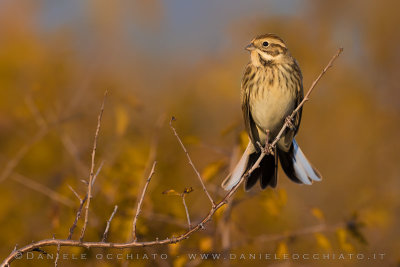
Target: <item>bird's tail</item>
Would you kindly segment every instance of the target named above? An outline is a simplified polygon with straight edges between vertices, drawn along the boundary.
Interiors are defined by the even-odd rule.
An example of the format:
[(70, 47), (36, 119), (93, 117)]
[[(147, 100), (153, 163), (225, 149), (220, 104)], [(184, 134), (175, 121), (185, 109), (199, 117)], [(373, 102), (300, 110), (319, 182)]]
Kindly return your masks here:
[(311, 185), (313, 181), (320, 181), (322, 177), (320, 173), (312, 166), (303, 153), (297, 143), (295, 139), (293, 139), (290, 149), (286, 152), (278, 149), (278, 153), (280, 162), (285, 173), (293, 182)]
[[(260, 181), (260, 185), (262, 189), (266, 188), (268, 186), (275, 187), (277, 182), (277, 157), (274, 155), (266, 155), (261, 161), (258, 167), (247, 178), (245, 182), (245, 191), (249, 190), (257, 181)], [(247, 147), (240, 160), (231, 174), (223, 181), (222, 186), (227, 191), (232, 189), (240, 180), (244, 174), (246, 172), (253, 166), (260, 156), (260, 152), (256, 152), (252, 143), (250, 141)]]

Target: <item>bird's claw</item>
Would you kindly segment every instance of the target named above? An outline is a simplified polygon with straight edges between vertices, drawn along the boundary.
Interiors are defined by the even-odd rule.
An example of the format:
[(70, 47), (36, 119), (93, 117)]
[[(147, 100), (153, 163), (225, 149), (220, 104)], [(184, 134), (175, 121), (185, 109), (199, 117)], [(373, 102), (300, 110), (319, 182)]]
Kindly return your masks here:
[(287, 118), (286, 116), (285, 122), (286, 124), (289, 129), (294, 130), (295, 128), (294, 124), (293, 123), (293, 119), (288, 116)]
[(266, 154), (273, 155), (274, 155), (274, 148), (271, 144), (267, 143), (269, 144), (266, 144), (265, 149), (264, 147)]
[(262, 146), (260, 142), (257, 142), (257, 144), (259, 147), (262, 153), (266, 154), (267, 155), (274, 155), (274, 149), (272, 145), (268, 143), (264, 146)]

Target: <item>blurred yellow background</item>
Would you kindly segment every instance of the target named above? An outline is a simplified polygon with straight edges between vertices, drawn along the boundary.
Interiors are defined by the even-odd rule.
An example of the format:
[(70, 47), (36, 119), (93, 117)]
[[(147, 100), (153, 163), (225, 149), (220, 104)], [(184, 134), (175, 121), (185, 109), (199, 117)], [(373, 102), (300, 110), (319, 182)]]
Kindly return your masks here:
[[(95, 260), (94, 254), (104, 250), (62, 249), (65, 253), (88, 253), (88, 261), (61, 260), (61, 266), (126, 266), (133, 264), (140, 266), (164, 265), (169, 266), (265, 265), (272, 264), (350, 266), (392, 266), (400, 262), (399, 166), (400, 92), (398, 77), (400, 62), (399, 1), (349, 1), (283, 0), (267, 1), (255, 0), (185, 1), (181, 0), (89, 1), (14, 1), (0, 0), (0, 257), (5, 258), (15, 246), (50, 237), (66, 238), (79, 204), (68, 185), (84, 195), (86, 187), (80, 180), (87, 179), (97, 116), (105, 89), (109, 90), (98, 145), (96, 167), (105, 162), (95, 185), (86, 240), (99, 241), (115, 204), (119, 206), (109, 234), (111, 242), (123, 242), (129, 240), (136, 201), (152, 161), (157, 158), (158, 165), (144, 202), (143, 211), (138, 224), (138, 240), (160, 239), (183, 233), (187, 227), (185, 213), (180, 198), (161, 194), (166, 190), (182, 191), (187, 186), (195, 190), (186, 197), (192, 221), (197, 223), (209, 210), (209, 202), (168, 124), (171, 115), (177, 118), (175, 125), (213, 196), (220, 199), (223, 193), (219, 185), (228, 172), (230, 162), (235, 160), (243, 138), (240, 134), (243, 130), (240, 105), (240, 79), (249, 54), (242, 48), (257, 34), (272, 32), (282, 37), (302, 68), (306, 90), (339, 47), (344, 47), (345, 51), (321, 81), (303, 111), (303, 120), (297, 139), (306, 155), (324, 176), (323, 181), (310, 186), (293, 185), (281, 171), (277, 189), (262, 191), (254, 189), (247, 195), (240, 189), (232, 206), (218, 213), (205, 229), (177, 245), (131, 250), (124, 253), (168, 253), (168, 261)], [(228, 252), (239, 253), (386, 253), (383, 261), (354, 260), (304, 261), (218, 261), (214, 260), (192, 261), (181, 255), (204, 252)], [(15, 261), (15, 266), (53, 266), (51, 260)], [(321, 225), (326, 228), (309, 233), (301, 230)], [(351, 222), (357, 226), (347, 228), (342, 225)], [(73, 238), (78, 238), (80, 224)]]

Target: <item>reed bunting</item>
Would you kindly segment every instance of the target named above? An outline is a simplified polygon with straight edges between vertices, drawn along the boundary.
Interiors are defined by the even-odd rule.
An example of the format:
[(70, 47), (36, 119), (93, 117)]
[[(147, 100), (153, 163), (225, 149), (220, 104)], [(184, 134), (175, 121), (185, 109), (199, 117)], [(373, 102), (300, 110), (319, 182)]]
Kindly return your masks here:
[[(246, 130), (250, 140), (243, 155), (231, 174), (223, 181), (222, 186), (225, 190), (229, 190), (237, 184), (245, 173), (250, 169), (260, 156), (261, 147), (265, 145), (267, 139), (272, 140), (277, 136), (286, 119), (302, 100), (304, 96), (301, 71), (297, 62), (292, 56), (283, 40), (275, 34), (266, 34), (255, 37), (246, 48), (250, 53), (250, 61), (247, 65), (242, 79), (241, 92), (242, 111)], [(291, 123), (291, 127), (287, 128), (278, 143), (273, 154), (266, 155), (260, 163), (259, 168), (255, 169), (245, 181), (245, 190), (249, 190), (259, 179), (262, 190), (268, 186), (275, 187), (277, 183), (277, 176), (278, 158), (285, 173), (293, 182), (310, 185), (314, 181), (321, 181), (321, 174), (312, 166), (303, 153), (294, 138), (298, 131), (301, 120), (302, 110), (300, 109)]]

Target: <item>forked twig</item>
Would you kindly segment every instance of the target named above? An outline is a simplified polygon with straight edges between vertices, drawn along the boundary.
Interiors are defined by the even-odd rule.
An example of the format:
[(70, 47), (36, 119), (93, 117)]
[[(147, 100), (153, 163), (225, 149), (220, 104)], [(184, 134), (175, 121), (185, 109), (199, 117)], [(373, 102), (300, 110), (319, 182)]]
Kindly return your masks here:
[(203, 190), (206, 194), (210, 201), (212, 205), (212, 207), (215, 207), (216, 204), (215, 203), (208, 191), (199, 172), (192, 161), (190, 156), (187, 150), (172, 124), (172, 123), (175, 119), (175, 117), (172, 117), (170, 121), (170, 126), (173, 132), (181, 146), (187, 157), (189, 163), (192, 167), (198, 178), (202, 186)]
[(89, 212), (89, 208), (92, 196), (92, 190), (94, 177), (95, 159), (98, 138), (100, 130), (102, 117), (104, 109), (105, 101), (108, 91), (106, 90), (104, 95), (103, 100), (101, 107), (100, 112), (98, 116), (97, 126), (95, 134), (91, 159), (91, 165), (88, 184), (88, 188), (87, 195), (88, 195), (85, 209), (85, 216), (84, 223), (82, 228), (80, 237), (80, 241), (82, 241), (84, 237), (88, 221)]
[(72, 236), (79, 220), (81, 216), (83, 207), (87, 200), (87, 195), (88, 197), (87, 193), (83, 199), (80, 198), (80, 204), (77, 211), (74, 221), (71, 227), (70, 226), (69, 234), (67, 238), (67, 240), (71, 240), (72, 238)]

